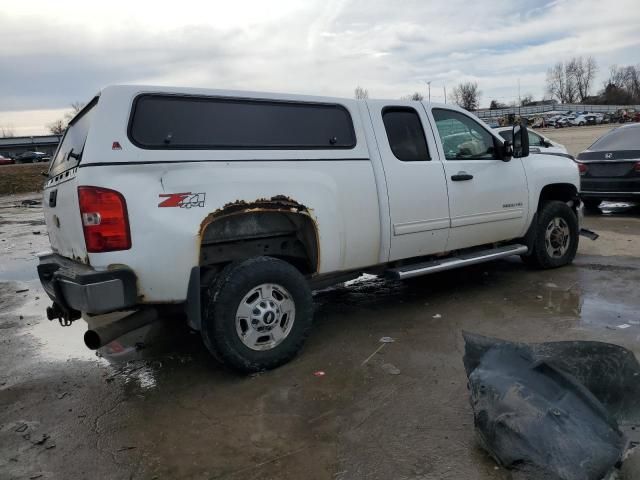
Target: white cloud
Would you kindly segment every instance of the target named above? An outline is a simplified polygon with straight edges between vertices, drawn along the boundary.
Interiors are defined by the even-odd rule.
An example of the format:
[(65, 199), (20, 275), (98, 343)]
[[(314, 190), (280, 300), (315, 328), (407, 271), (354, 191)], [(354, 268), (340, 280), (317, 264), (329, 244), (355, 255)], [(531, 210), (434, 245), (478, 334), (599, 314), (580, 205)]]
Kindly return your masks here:
[[(483, 105), (495, 98), (505, 101), (516, 99), (518, 79), (523, 93), (543, 96), (546, 69), (557, 61), (576, 55), (595, 55), (604, 79), (610, 63), (628, 64), (638, 61), (640, 11), (635, 0), (604, 2), (597, 0), (568, 1), (500, 0), (477, 2), (466, 0), (388, 2), (381, 0), (271, 0), (250, 0), (166, 3), (149, 1), (113, 0), (107, 4), (82, 1), (25, 0), (4, 7), (0, 12), (0, 123), (15, 123), (15, 111), (47, 111), (63, 109), (73, 101), (89, 99), (103, 85), (114, 83), (154, 83), (351, 96), (355, 85), (365, 86), (373, 97), (396, 98), (416, 90), (426, 91), (425, 81), (431, 81), (433, 100), (442, 100), (445, 84), (450, 91), (458, 81), (477, 80), (483, 93)], [(33, 134), (43, 132), (47, 115), (32, 113)]]

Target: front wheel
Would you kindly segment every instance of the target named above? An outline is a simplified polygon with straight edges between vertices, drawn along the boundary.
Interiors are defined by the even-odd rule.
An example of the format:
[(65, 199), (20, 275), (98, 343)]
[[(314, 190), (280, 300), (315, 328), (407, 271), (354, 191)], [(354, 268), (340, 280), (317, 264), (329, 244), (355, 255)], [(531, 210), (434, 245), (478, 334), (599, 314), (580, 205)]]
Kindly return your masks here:
[(532, 251), (527, 255), (522, 257), (523, 261), (529, 265), (544, 269), (555, 268), (572, 263), (577, 251), (579, 239), (579, 230), (577, 217), (573, 210), (565, 203), (560, 201), (551, 201), (544, 204), (538, 216), (534, 241)]
[(211, 282), (204, 305), (202, 323), (202, 334), (205, 345), (215, 357), (234, 369), (248, 373), (273, 369), (291, 360), (301, 349), (310, 331), (312, 320), (312, 296), (307, 281), (297, 269), (287, 262), (269, 257), (256, 257), (230, 264)]

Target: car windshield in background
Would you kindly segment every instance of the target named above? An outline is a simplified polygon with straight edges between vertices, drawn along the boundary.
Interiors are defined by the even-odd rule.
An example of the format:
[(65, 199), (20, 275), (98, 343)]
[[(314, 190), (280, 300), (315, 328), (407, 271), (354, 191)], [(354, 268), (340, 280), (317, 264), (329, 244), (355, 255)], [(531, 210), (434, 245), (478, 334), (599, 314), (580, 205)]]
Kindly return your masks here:
[(590, 146), (589, 150), (593, 151), (614, 150), (640, 150), (640, 125), (633, 125), (635, 126), (621, 127), (613, 130), (599, 139)]

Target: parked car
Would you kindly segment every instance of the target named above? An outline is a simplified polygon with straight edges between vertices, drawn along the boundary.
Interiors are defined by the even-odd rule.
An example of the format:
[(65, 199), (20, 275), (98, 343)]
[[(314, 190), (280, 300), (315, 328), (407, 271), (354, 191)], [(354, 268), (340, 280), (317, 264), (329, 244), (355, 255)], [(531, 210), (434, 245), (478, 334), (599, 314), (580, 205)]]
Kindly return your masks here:
[(581, 196), (586, 206), (590, 208), (597, 208), (602, 200), (627, 201), (633, 201), (640, 200), (640, 124), (628, 124), (611, 130), (593, 143), (588, 149), (580, 153), (577, 158), (581, 177)]
[(4, 165), (13, 164), (16, 162), (13, 159), (0, 155), (0, 165)]
[(564, 118), (562, 115), (553, 115), (546, 119), (546, 125), (550, 127), (556, 127), (556, 122), (561, 119)]
[[(551, 140), (539, 133), (529, 130), (528, 133), (530, 152), (537, 153), (545, 153), (558, 154), (572, 158), (565, 146)], [(512, 136), (512, 127), (502, 127), (495, 129), (504, 140), (513, 141)]]
[(456, 106), (397, 100), (360, 100), (283, 94), (140, 86), (107, 87), (72, 120), (53, 161), (44, 188), (44, 214), (53, 253), (40, 255), (39, 278), (53, 302), (46, 315), (66, 325), (81, 317), (117, 312), (135, 312), (85, 333), (85, 344), (96, 349), (121, 335), (156, 319), (160, 312), (181, 311), (193, 329), (200, 331), (206, 347), (226, 364), (245, 372), (274, 368), (292, 359), (301, 348), (312, 326), (312, 290), (352, 279), (367, 273), (403, 279), (514, 255), (539, 268), (555, 268), (572, 262), (578, 245), (580, 211), (578, 167), (567, 157), (529, 153), (527, 127), (514, 127), (512, 145), (472, 114)]
[(50, 159), (49, 155), (43, 152), (33, 151), (28, 151), (18, 155), (15, 159), (16, 163), (31, 163), (48, 162)]
[(560, 117), (555, 119), (553, 124), (554, 128), (562, 128), (570, 126), (569, 119), (570, 118), (566, 117), (560, 116)]
[(574, 126), (594, 125), (598, 124), (596, 115), (588, 114), (582, 114), (568, 121)]

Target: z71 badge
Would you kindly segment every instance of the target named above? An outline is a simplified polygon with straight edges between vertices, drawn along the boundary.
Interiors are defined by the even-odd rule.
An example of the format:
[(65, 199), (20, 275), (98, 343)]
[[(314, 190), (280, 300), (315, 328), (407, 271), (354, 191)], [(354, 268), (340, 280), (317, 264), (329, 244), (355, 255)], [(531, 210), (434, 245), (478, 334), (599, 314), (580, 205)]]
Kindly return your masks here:
[(186, 208), (203, 207), (205, 206), (205, 193), (195, 193), (187, 192), (185, 193), (163, 194), (159, 194), (159, 198), (166, 198), (157, 205), (161, 208), (172, 207)]

